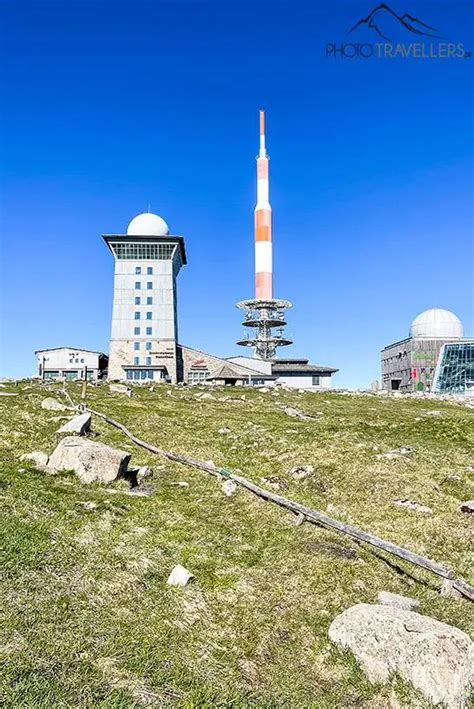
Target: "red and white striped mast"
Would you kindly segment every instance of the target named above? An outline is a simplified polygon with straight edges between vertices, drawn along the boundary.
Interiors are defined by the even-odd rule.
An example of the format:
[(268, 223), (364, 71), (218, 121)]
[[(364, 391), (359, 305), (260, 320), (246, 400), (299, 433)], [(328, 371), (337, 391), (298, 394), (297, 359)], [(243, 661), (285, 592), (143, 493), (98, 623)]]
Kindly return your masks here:
[(269, 200), (269, 158), (266, 151), (265, 140), (265, 112), (260, 110), (260, 147), (257, 159), (257, 201), (255, 210), (255, 299), (271, 300), (273, 296), (272, 282), (273, 278), (272, 257), (272, 212)]
[(246, 311), (243, 326), (254, 328), (255, 336), (248, 336), (236, 344), (254, 347), (256, 356), (262, 359), (269, 360), (275, 357), (277, 347), (291, 344), (291, 341), (284, 336), (283, 329), (286, 324), (284, 311), (292, 306), (290, 302), (283, 300), (277, 300), (273, 298), (272, 235), (272, 212), (269, 200), (269, 158), (266, 151), (265, 138), (265, 113), (262, 109), (259, 114), (260, 134), (259, 153), (257, 157), (257, 199), (254, 215), (255, 247), (255, 299), (239, 302), (237, 307)]

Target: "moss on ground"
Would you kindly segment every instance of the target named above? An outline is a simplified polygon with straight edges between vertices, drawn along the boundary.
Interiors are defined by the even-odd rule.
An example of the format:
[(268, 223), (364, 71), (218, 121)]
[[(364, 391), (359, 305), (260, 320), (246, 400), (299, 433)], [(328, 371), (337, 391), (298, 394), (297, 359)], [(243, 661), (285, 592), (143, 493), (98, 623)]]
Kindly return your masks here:
[[(0, 478), (3, 512), (1, 527), (4, 560), (2, 592), (2, 701), (8, 707), (337, 707), (430, 706), (395, 676), (388, 685), (370, 685), (350, 654), (333, 648), (326, 637), (329, 624), (338, 613), (357, 602), (374, 602), (380, 589), (417, 597), (422, 612), (471, 632), (473, 608), (467, 601), (439, 596), (439, 580), (401, 561), (379, 557), (352, 540), (309, 524), (295, 527), (295, 517), (241, 489), (228, 499), (213, 476), (152, 456), (99, 419), (93, 421), (94, 439), (133, 452), (132, 463), (154, 468), (152, 496), (132, 497), (122, 481), (107, 488), (83, 485), (72, 474), (47, 475), (18, 460), (21, 454), (37, 449), (51, 452), (59, 438), (55, 431), (69, 413), (44, 411), (39, 404), (47, 396), (62, 397), (60, 385), (23, 381), (1, 389), (18, 395), (0, 398)], [(212, 389), (212, 399), (198, 399), (204, 388), (135, 388), (133, 398), (109, 393), (107, 386), (89, 387), (88, 405), (123, 421), (135, 434), (152, 443), (233, 469), (261, 484), (261, 478), (275, 479), (282, 494), (447, 564), (468, 580), (470, 571), (469, 538), (472, 520), (457, 510), (461, 501), (473, 498), (473, 411), (457, 403), (333, 393), (262, 392), (241, 388)], [(184, 589), (169, 588), (165, 582), (172, 567), (179, 562), (191, 570), (196, 580)], [(422, 514), (392, 504), (402, 496), (432, 507), (433, 514)], [(288, 472), (296, 464), (313, 464), (313, 476), (296, 482)], [(412, 453), (394, 460), (377, 459), (376, 454), (402, 446), (413, 448)], [(317, 417), (309, 420), (290, 419), (283, 411), (287, 404)], [(70, 382), (67, 389), (78, 402), (81, 385)], [(84, 501), (95, 502), (95, 509), (84, 509)], [(441, 416), (427, 414), (437, 408)]]

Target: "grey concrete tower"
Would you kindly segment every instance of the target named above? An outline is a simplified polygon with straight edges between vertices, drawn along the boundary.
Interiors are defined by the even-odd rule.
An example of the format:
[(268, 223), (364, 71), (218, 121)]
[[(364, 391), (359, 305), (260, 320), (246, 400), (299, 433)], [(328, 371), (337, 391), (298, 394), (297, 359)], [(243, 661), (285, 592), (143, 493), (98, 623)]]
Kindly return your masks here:
[(176, 383), (179, 377), (177, 351), (178, 328), (177, 321), (177, 293), (176, 278), (181, 268), (187, 262), (183, 237), (170, 235), (166, 222), (160, 216), (150, 213), (143, 213), (135, 217), (128, 226), (126, 234), (102, 235), (115, 259), (114, 294), (112, 324), (109, 358), (109, 379), (120, 380), (164, 380)]

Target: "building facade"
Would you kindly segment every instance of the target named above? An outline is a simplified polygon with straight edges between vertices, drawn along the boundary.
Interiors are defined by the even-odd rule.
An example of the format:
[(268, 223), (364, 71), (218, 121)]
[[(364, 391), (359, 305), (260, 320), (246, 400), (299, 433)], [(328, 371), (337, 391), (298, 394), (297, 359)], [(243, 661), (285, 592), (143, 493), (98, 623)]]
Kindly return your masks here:
[(465, 340), (461, 342), (444, 344), (441, 349), (440, 354), (433, 381), (433, 391), (440, 393), (461, 393), (470, 396), (474, 396), (474, 340)]
[(462, 324), (455, 314), (443, 309), (432, 309), (423, 312), (411, 323), (409, 337), (386, 346), (381, 353), (382, 388), (389, 391), (411, 392), (416, 391), (432, 391), (435, 374), (441, 351), (447, 343), (464, 342)]
[(37, 360), (37, 374), (39, 378), (44, 380), (51, 379), (63, 379), (70, 380), (81, 379), (96, 380), (104, 378), (107, 374), (108, 356), (101, 352), (75, 348), (63, 347), (45, 349), (36, 351), (35, 353)]
[(157, 215), (145, 212), (132, 219), (125, 234), (103, 236), (115, 260), (113, 311), (109, 358), (109, 379), (142, 381), (161, 380), (176, 383), (179, 379), (177, 356), (178, 325), (177, 320), (177, 276), (181, 268), (186, 262), (184, 239), (180, 236), (171, 235), (165, 221)]

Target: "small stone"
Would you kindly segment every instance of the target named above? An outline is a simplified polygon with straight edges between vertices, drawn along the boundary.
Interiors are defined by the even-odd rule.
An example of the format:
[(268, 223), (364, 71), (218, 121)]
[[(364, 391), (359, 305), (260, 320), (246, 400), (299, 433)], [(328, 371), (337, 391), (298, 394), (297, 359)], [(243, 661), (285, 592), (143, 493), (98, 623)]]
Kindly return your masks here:
[(81, 505), (84, 509), (88, 510), (92, 510), (97, 509), (97, 505), (95, 502), (91, 501), (85, 501), (83, 502), (77, 502), (77, 504)]
[(140, 481), (146, 478), (149, 478), (153, 476), (153, 470), (147, 466), (142, 466), (136, 471), (137, 480)]
[(218, 429), (218, 433), (222, 435), (225, 435), (231, 432), (231, 431), (229, 428), (225, 427)]
[(21, 473), (27, 472), (26, 471), (26, 469), (22, 468), (18, 468), (18, 472)]
[(286, 406), (283, 408), (285, 414), (291, 417), (295, 418), (299, 418), (303, 420), (308, 420), (315, 417), (313, 417), (309, 416), (304, 413), (298, 409), (292, 407)]
[(109, 386), (109, 391), (112, 393), (119, 393), (127, 395), (130, 398), (132, 395), (132, 389), (129, 387), (123, 384), (115, 384), (111, 383)]
[(433, 416), (431, 417), (441, 416), (442, 414), (442, 412), (438, 410), (434, 410), (430, 411), (426, 411), (425, 413), (425, 416)]
[(302, 525), (305, 522), (306, 518), (304, 514), (300, 513), (296, 516), (295, 525), (297, 527), (298, 527)]
[(413, 610), (417, 609), (420, 605), (419, 601), (402, 595), (385, 591), (378, 592), (377, 598), (379, 602), (384, 605), (393, 606), (400, 608), (404, 610)]
[(57, 433), (76, 433), (79, 435), (83, 435), (90, 431), (91, 421), (91, 414), (87, 412), (76, 416), (63, 425), (60, 429), (58, 429)]
[(237, 489), (237, 485), (236, 484), (233, 480), (226, 480), (222, 485), (222, 490), (227, 497), (229, 497), (233, 495)]
[(52, 397), (47, 397), (41, 401), (41, 408), (46, 410), (57, 411), (62, 411), (67, 409), (67, 407), (61, 403), (56, 399)]
[(189, 487), (189, 483), (185, 481), (180, 481), (176, 482), (172, 482), (171, 485), (186, 488), (184, 487)]
[(407, 447), (401, 447), (401, 448), (390, 450), (385, 453), (374, 456), (378, 459), (389, 459), (389, 460), (398, 458), (404, 456), (409, 455), (412, 451), (412, 449)]
[(30, 461), (39, 467), (43, 467), (47, 465), (49, 457), (47, 454), (41, 451), (34, 451), (30, 453), (25, 454), (20, 457), (20, 461), (24, 462), (25, 461)]
[(406, 498), (401, 498), (403, 499), (398, 499), (393, 502), (394, 505), (406, 507), (414, 511), (425, 513), (431, 513), (434, 511), (430, 507), (421, 504), (410, 500)]
[(292, 468), (289, 473), (294, 479), (299, 480), (304, 479), (312, 475), (314, 471), (314, 467), (311, 465), (300, 465)]
[(18, 393), (10, 392), (0, 392), (0, 396), (11, 397), (19, 396), (18, 395)]
[(167, 584), (172, 586), (185, 587), (190, 580), (194, 578), (193, 574), (184, 567), (178, 563), (173, 569), (168, 577)]
[(460, 505), (459, 510), (464, 513), (470, 514), (474, 513), (474, 500), (470, 500), (464, 502)]

